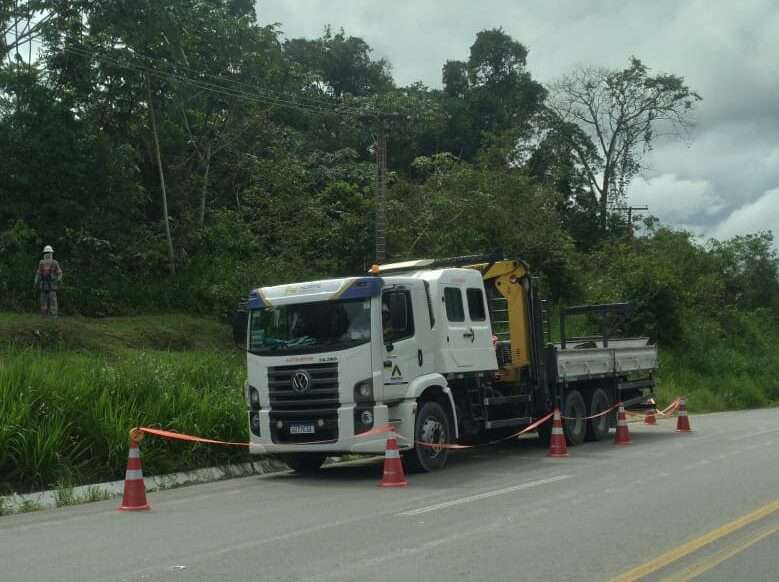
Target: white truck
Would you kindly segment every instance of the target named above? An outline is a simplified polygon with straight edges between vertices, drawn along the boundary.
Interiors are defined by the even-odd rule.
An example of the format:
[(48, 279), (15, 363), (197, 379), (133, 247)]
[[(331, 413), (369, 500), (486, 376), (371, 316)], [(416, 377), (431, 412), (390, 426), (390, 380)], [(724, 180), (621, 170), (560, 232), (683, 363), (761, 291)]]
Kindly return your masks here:
[[(588, 422), (584, 417), (607, 409), (619, 399), (627, 405), (643, 405), (653, 395), (657, 352), (646, 338), (609, 338), (609, 314), (628, 310), (627, 304), (572, 307), (561, 312), (559, 343), (551, 344), (548, 314), (524, 261), (489, 257), (458, 257), (449, 259), (418, 260), (372, 267), (370, 276), (322, 280), (260, 288), (250, 292), (247, 342), (248, 376), (246, 386), (251, 453), (280, 455), (297, 472), (317, 471), (327, 456), (349, 453), (382, 453), (385, 440), (365, 433), (391, 423), (400, 437), (399, 443), (410, 469), (430, 471), (444, 467), (449, 449), (435, 445), (464, 441), (521, 429), (559, 405), (564, 415), (576, 419), (565, 422), (564, 429), (569, 445), (606, 438), (615, 421), (613, 413)], [(601, 317), (599, 335), (572, 339), (565, 336), (566, 320), (575, 314)], [(537, 432), (548, 441), (551, 423), (546, 422)]]

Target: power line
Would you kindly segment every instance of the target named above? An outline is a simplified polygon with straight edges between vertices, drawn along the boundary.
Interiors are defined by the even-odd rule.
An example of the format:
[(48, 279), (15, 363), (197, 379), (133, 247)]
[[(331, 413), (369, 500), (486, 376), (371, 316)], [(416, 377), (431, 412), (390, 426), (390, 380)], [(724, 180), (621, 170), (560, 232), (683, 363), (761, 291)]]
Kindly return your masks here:
[[(175, 71), (162, 71), (155, 67), (131, 62), (125, 62), (97, 52), (77, 47), (63, 47), (65, 52), (110, 64), (117, 67), (132, 70), (146, 75), (164, 79), (175, 79), (195, 87), (214, 93), (254, 102), (292, 108), (309, 112), (348, 115), (363, 119), (367, 118), (374, 119), (379, 124), (376, 142), (376, 261), (383, 262), (386, 256), (385, 213), (386, 165), (386, 121), (402, 118), (402, 114), (377, 110), (361, 110), (342, 106), (334, 108), (333, 103), (315, 99), (303, 98), (302, 102), (287, 100), (287, 96), (279, 97), (277, 93), (269, 90), (250, 86), (240, 82), (206, 74), (206, 76), (234, 86), (229, 87), (199, 79), (194, 79)], [(187, 70), (196, 74), (203, 74), (188, 67), (173, 65), (177, 68)], [(249, 93), (244, 89), (260, 92), (260, 95)], [(170, 63), (163, 62), (167, 67)], [(298, 99), (297, 95), (291, 98)]]
[[(301, 96), (280, 94), (270, 90), (245, 84), (241, 82), (208, 74), (204, 75), (235, 86), (233, 88), (200, 79), (195, 79), (173, 70), (163, 71), (158, 68), (138, 63), (123, 61), (92, 50), (78, 47), (63, 47), (65, 52), (79, 56), (90, 58), (121, 68), (127, 69), (153, 76), (162, 79), (174, 79), (186, 84), (212, 93), (219, 94), (254, 102), (292, 108), (313, 113), (325, 113), (347, 115), (358, 117), (374, 117), (383, 113), (375, 110), (361, 110), (327, 101)], [(173, 65), (175, 67), (195, 72), (195, 70), (185, 66)], [(248, 93), (249, 90), (257, 93)]]

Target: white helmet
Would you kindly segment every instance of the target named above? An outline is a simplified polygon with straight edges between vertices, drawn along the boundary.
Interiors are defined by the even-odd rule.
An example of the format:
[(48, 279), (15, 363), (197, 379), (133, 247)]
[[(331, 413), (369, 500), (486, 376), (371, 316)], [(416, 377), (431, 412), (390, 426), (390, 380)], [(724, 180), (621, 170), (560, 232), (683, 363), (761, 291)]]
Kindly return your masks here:
[(46, 245), (43, 250), (44, 255), (45, 254), (50, 253), (54, 254), (54, 250), (52, 246), (50, 245)]

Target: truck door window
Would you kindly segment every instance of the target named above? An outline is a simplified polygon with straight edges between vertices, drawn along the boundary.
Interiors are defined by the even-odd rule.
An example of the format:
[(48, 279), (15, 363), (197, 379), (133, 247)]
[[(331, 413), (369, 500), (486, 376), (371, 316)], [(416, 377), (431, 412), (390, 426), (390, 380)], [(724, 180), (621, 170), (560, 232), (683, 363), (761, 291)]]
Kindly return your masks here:
[(444, 298), (447, 315), (447, 319), (451, 322), (461, 322), (465, 321), (465, 317), (461, 291), (459, 288), (451, 287), (446, 287), (444, 290)]
[(394, 343), (414, 336), (414, 332), (413, 315), (410, 292), (401, 290), (384, 293), (382, 297), (382, 316), (384, 343)]
[(486, 317), (484, 302), (484, 298), (482, 290), (477, 288), (469, 288), (466, 292), (467, 297), (469, 314), (471, 321), (485, 321)]

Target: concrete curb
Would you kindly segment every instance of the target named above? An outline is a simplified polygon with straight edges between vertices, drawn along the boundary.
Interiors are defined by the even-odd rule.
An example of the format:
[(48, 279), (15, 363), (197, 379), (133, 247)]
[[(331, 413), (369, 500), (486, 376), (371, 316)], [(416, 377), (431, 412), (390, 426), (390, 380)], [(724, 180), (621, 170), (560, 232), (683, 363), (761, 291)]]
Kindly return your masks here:
[[(117, 480), (68, 488), (54, 489), (26, 494), (12, 494), (0, 498), (0, 515), (54, 508), (66, 505), (73, 505), (106, 499), (123, 495), (124, 480)], [(158, 491), (193, 484), (204, 483), (254, 475), (262, 475), (287, 471), (288, 467), (283, 462), (270, 458), (239, 464), (210, 467), (191, 471), (155, 476), (144, 476), (146, 492)]]

